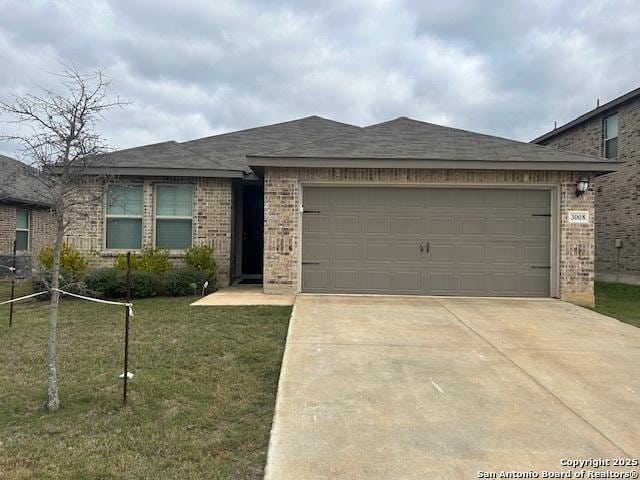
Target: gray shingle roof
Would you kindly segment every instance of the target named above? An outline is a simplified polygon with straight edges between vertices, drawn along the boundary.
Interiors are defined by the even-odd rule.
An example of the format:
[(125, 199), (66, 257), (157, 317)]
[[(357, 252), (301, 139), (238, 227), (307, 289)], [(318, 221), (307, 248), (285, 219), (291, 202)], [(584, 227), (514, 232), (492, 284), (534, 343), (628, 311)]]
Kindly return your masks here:
[(37, 171), (31, 167), (15, 159), (0, 154), (0, 202), (18, 203), (31, 205), (48, 206), (46, 196), (41, 193), (43, 186), (33, 175), (37, 175)]
[(181, 168), (210, 169), (227, 169), (218, 163), (174, 141), (167, 141), (159, 143), (147, 145), (120, 150), (101, 155), (95, 160), (87, 164), (113, 167), (128, 168), (158, 168), (162, 169)]
[(402, 117), (394, 120), (351, 131), (345, 134), (293, 146), (288, 148), (263, 152), (252, 156), (264, 158), (379, 159), (449, 160), (499, 162), (604, 162), (602, 158), (532, 144), (433, 124)]
[(327, 119), (317, 116), (310, 116), (301, 119), (223, 134), (185, 142), (182, 145), (229, 169), (239, 169), (247, 173), (251, 171), (246, 162), (246, 155), (259, 152), (280, 149), (294, 145), (361, 130), (359, 127)]

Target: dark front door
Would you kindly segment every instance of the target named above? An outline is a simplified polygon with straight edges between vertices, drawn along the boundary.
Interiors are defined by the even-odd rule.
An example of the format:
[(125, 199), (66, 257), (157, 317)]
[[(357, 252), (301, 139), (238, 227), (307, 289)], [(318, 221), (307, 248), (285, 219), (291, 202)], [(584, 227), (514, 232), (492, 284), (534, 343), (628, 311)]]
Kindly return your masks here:
[(242, 275), (262, 275), (263, 269), (263, 189), (262, 185), (245, 185), (243, 188), (243, 225), (242, 248)]

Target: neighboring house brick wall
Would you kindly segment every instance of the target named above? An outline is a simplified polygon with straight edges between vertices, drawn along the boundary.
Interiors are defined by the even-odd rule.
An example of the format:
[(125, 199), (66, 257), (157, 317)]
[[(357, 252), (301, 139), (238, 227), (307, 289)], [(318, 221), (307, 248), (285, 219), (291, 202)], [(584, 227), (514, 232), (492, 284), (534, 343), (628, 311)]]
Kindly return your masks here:
[(4, 254), (11, 253), (13, 248), (13, 243), (15, 235), (16, 219), (16, 209), (14, 205), (0, 204), (0, 254)]
[[(53, 243), (54, 239), (54, 222), (49, 210), (40, 208), (35, 209), (23, 206), (18, 206), (11, 204), (0, 204), (0, 254), (3, 258), (1, 263), (6, 264), (11, 264), (10, 258), (12, 254), (16, 228), (16, 209), (25, 209), (30, 211), (29, 240), (29, 251), (33, 261), (27, 261), (26, 265), (31, 265), (35, 270), (38, 266), (37, 259), (37, 255), (40, 249), (45, 245)], [(6, 276), (4, 270), (0, 273), (0, 277)], [(21, 251), (19, 255), (29, 255)]]
[[(218, 268), (218, 284), (222, 286), (228, 285), (230, 280), (231, 254), (232, 190), (232, 180), (226, 178), (145, 177), (121, 179), (123, 182), (142, 183), (144, 203), (142, 232), (143, 246), (152, 246), (154, 242), (154, 206), (153, 202), (154, 186), (160, 183), (186, 183), (194, 185), (193, 232), (193, 245), (212, 245), (215, 250), (215, 256)], [(112, 266), (118, 252), (104, 250), (104, 198), (101, 192), (96, 193), (94, 188), (88, 188), (77, 192), (78, 204), (74, 207), (72, 215), (73, 220), (65, 236), (65, 240), (89, 257), (91, 267)], [(171, 263), (176, 266), (183, 264), (183, 252), (171, 251), (170, 256)]]
[(592, 220), (594, 212), (594, 196), (591, 190), (580, 197), (575, 196), (576, 182), (580, 175), (574, 172), (552, 172), (495, 170), (428, 170), (406, 169), (349, 169), (327, 168), (270, 168), (265, 169), (264, 196), (264, 289), (266, 293), (297, 293), (299, 281), (299, 245), (300, 219), (299, 206), (302, 201), (300, 194), (300, 182), (311, 181), (352, 184), (498, 184), (520, 184), (526, 185), (547, 184), (560, 186), (560, 257), (559, 261), (560, 275), (559, 291), (562, 299), (581, 304), (594, 305), (593, 287), (594, 233), (593, 220), (588, 224), (567, 224), (567, 214), (569, 210), (588, 210)]
[[(622, 163), (618, 171), (599, 177), (595, 180), (596, 202), (596, 260), (595, 267), (597, 275), (605, 279), (618, 279), (640, 282), (640, 99), (636, 98), (620, 106), (616, 109), (590, 119), (541, 143), (561, 149), (603, 156), (603, 118), (608, 115), (617, 111), (619, 116), (619, 159)], [(622, 247), (618, 249), (615, 245), (616, 238), (622, 240)]]

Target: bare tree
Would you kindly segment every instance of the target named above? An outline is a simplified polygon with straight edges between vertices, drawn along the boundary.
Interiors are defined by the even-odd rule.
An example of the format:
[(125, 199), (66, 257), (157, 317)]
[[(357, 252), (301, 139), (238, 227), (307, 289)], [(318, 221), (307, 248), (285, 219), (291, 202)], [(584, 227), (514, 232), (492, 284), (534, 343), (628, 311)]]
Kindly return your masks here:
[[(126, 104), (118, 98), (111, 100), (106, 94), (111, 81), (99, 70), (89, 74), (82, 74), (73, 66), (63, 65), (63, 69), (59, 76), (62, 94), (44, 88), (39, 94), (15, 95), (11, 103), (0, 102), (0, 115), (8, 118), (7, 123), (13, 124), (18, 132), (0, 135), (0, 140), (16, 142), (21, 146), (21, 160), (32, 168), (24, 171), (32, 176), (38, 195), (50, 204), (55, 230), (54, 254), (49, 287), (51, 291), (50, 314), (48, 325), (47, 366), (48, 391), (45, 406), (49, 412), (56, 411), (60, 406), (56, 365), (58, 307), (60, 295), (59, 291), (60, 259), (65, 233), (77, 216), (74, 212), (84, 203), (92, 203), (102, 196), (105, 175), (92, 175), (88, 168), (96, 165), (96, 156), (109, 150), (104, 138), (96, 131), (105, 111)], [(101, 161), (99, 166), (105, 167)]]

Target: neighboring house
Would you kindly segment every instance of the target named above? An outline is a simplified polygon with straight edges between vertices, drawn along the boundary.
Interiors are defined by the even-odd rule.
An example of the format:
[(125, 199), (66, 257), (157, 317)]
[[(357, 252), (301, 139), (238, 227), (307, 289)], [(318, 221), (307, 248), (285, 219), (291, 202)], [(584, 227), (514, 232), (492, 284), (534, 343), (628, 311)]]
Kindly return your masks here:
[(615, 170), (617, 163), (597, 157), (553, 149), (403, 118), (363, 128), (312, 116), (302, 119), (179, 143), (173, 141), (119, 151), (103, 157), (85, 173), (116, 176), (105, 188), (105, 201), (83, 205), (81, 219), (66, 239), (85, 252), (95, 251), (94, 264), (110, 265), (117, 253), (154, 245), (169, 249), (173, 261), (179, 262), (186, 246), (207, 243), (215, 246), (221, 286), (238, 281), (262, 281), (266, 293), (294, 293), (298, 292), (557, 297), (578, 303), (593, 304), (594, 199), (592, 189), (577, 195), (578, 182)]
[[(53, 242), (53, 223), (51, 218), (49, 206), (43, 196), (37, 193), (40, 187), (34, 178), (32, 168), (12, 158), (0, 155), (0, 263), (6, 266), (11, 262), (10, 258), (12, 254), (14, 240), (16, 244), (16, 249), (20, 258), (18, 262), (23, 268), (31, 264), (31, 260), (43, 246)], [(7, 270), (0, 267), (0, 277), (6, 276)]]
[(619, 160), (621, 165), (617, 171), (598, 178), (595, 186), (596, 196), (596, 276), (604, 280), (615, 280), (632, 283), (640, 283), (640, 87), (603, 105), (535, 139), (532, 143)]

